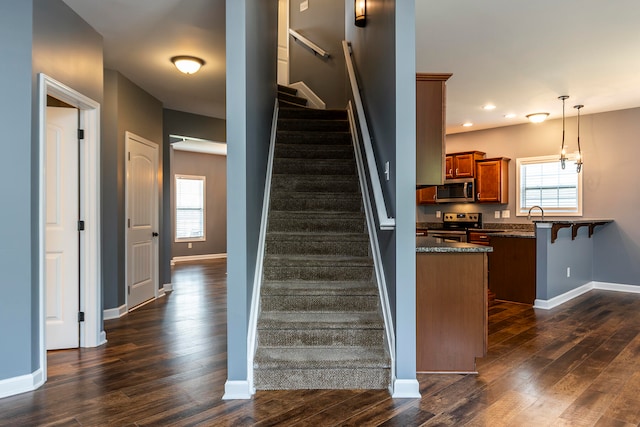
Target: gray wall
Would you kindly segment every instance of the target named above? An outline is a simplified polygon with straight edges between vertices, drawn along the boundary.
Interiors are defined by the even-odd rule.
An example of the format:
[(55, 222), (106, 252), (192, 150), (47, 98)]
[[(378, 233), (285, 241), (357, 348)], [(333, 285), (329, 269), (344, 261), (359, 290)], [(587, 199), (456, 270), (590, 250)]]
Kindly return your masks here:
[(4, 295), (0, 299), (0, 341), (3, 349), (0, 353), (0, 380), (30, 373), (38, 368), (34, 356), (38, 351), (33, 339), (38, 333), (37, 317), (33, 315), (33, 301), (37, 299), (37, 270), (32, 271), (32, 251), (33, 239), (37, 237), (37, 229), (31, 225), (37, 221), (37, 209), (32, 209), (31, 197), (32, 185), (36, 185), (37, 174), (32, 178), (31, 156), (32, 146), (31, 114), (32, 92), (36, 90), (32, 82), (32, 65), (31, 60), (33, 15), (31, 2), (2, 0), (0, 4), (0, 45), (4, 57), (0, 65), (0, 91), (3, 101), (0, 105), (0, 122), (4, 130), (0, 145), (4, 154), (0, 163), (0, 193), (3, 199), (12, 205), (13, 209), (3, 209), (0, 213), (0, 234), (2, 238), (2, 254), (0, 264), (3, 273), (0, 282), (0, 292)]
[(6, 200), (10, 200), (14, 209), (3, 212), (0, 228), (4, 247), (0, 259), (3, 276), (0, 286), (3, 297), (0, 301), (0, 340), (3, 349), (0, 353), (0, 380), (32, 373), (39, 369), (40, 348), (38, 252), (39, 173), (38, 158), (39, 153), (37, 81), (38, 73), (44, 73), (100, 103), (102, 102), (102, 37), (59, 0), (25, 0), (19, 1), (1, 0), (0, 5), (0, 45), (5, 59), (0, 66), (0, 92), (3, 98), (1, 119), (4, 131), (3, 146), (5, 154), (0, 173), (0, 193)]
[(290, 17), (289, 26), (331, 54), (329, 58), (323, 58), (317, 55), (311, 50), (289, 36), (289, 51), (290, 83), (302, 81), (308, 85), (326, 104), (328, 108), (344, 108), (347, 100), (347, 82), (344, 55), (342, 51), (342, 42), (345, 38), (345, 0), (309, 0), (309, 7), (306, 11), (300, 12), (300, 4), (302, 0), (290, 0)]
[[(635, 210), (640, 204), (640, 191), (634, 191), (636, 160), (640, 154), (640, 145), (636, 143), (640, 128), (640, 108), (635, 108), (605, 113), (581, 115), (581, 144), (584, 156), (583, 177), (584, 182), (583, 218), (610, 218), (616, 220), (612, 225), (597, 228), (594, 235), (593, 280), (604, 282), (634, 285), (640, 285), (640, 230), (637, 226), (637, 215)], [(436, 206), (421, 206), (417, 208), (418, 221), (441, 221), (434, 216), (435, 210), (448, 211), (479, 211), (484, 213), (486, 222), (503, 222), (526, 223), (526, 217), (515, 217), (516, 194), (515, 189), (516, 158), (559, 154), (562, 131), (561, 119), (557, 119), (538, 124), (525, 124), (487, 130), (447, 135), (447, 151), (452, 152), (476, 149), (486, 152), (488, 157), (503, 156), (511, 158), (509, 173), (510, 184), (508, 205), (448, 204)], [(577, 134), (575, 117), (569, 117), (566, 123), (566, 134), (570, 152), (575, 151)], [(495, 210), (510, 209), (511, 219), (493, 220)]]
[[(226, 123), (224, 119), (208, 117), (169, 109), (163, 109), (163, 155), (165, 172), (171, 170), (172, 151), (170, 147), (171, 142), (168, 135), (179, 135), (219, 142), (226, 142)], [(160, 284), (171, 283), (172, 237), (160, 240)], [(165, 197), (162, 209), (164, 221), (161, 232), (161, 236), (173, 236), (172, 221), (172, 212), (171, 197)], [(163, 194), (170, 195), (173, 181), (171, 173), (163, 173)]]
[[(105, 70), (104, 88), (106, 104), (103, 112), (101, 158), (102, 198), (102, 237), (103, 301), (104, 309), (118, 308), (126, 303), (125, 252), (125, 226), (126, 222), (125, 201), (125, 132), (129, 131), (161, 146), (163, 139), (162, 117), (163, 113), (161, 102), (137, 86), (117, 71)], [(161, 230), (163, 225), (162, 205), (163, 199), (161, 182), (159, 185), (159, 218)], [(163, 176), (163, 150), (159, 149), (159, 175)], [(167, 235), (161, 237), (161, 246), (162, 240), (171, 238)], [(160, 280), (159, 287), (165, 283)]]
[[(192, 242), (192, 248), (188, 248), (188, 242), (175, 242), (175, 215), (166, 217), (172, 219), (171, 223), (172, 229), (171, 239), (172, 245), (171, 257), (216, 254), (226, 254), (226, 156), (196, 153), (174, 150), (171, 168), (174, 181), (176, 175), (190, 175), (205, 176), (206, 204), (205, 212), (206, 216), (205, 222), (206, 230), (205, 234), (206, 240)], [(175, 188), (171, 193), (171, 211), (175, 213)]]
[[(379, 231), (378, 235), (394, 322), (396, 341), (396, 375), (398, 379), (411, 380), (416, 378), (415, 307), (415, 181), (415, 1), (368, 0), (367, 27), (358, 29), (353, 23), (353, 2), (346, 2), (346, 39), (352, 42), (353, 54), (367, 114), (380, 176), (382, 180), (383, 190), (391, 215), (396, 218), (396, 231)], [(391, 177), (389, 181), (384, 181), (384, 162), (390, 162)]]
[(228, 140), (227, 173), (228, 213), (227, 236), (228, 247), (227, 310), (228, 339), (227, 346), (227, 373), (229, 381), (247, 381), (247, 332), (256, 261), (272, 117), (276, 94), (277, 40), (277, 2), (260, 0), (226, 0), (227, 82), (227, 134)]
[[(558, 232), (558, 238), (552, 245), (551, 240), (551, 228), (537, 228), (536, 253), (536, 299), (548, 300), (584, 285), (592, 281), (594, 254), (594, 239), (588, 237), (588, 229), (583, 227), (579, 231), (576, 239), (572, 241), (570, 228), (563, 229)], [(567, 268), (570, 268), (570, 277), (567, 277)]]

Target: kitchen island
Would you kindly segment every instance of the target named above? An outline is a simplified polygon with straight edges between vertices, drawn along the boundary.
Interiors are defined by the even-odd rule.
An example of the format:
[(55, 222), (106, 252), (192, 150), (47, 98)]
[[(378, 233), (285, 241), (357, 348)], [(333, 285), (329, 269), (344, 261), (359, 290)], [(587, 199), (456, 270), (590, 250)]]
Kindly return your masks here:
[(449, 243), (430, 237), (416, 237), (416, 321), (417, 343), (416, 366), (418, 372), (476, 373), (475, 362), (477, 357), (482, 357), (486, 354), (487, 344), (487, 253), (492, 251), (492, 247), (463, 243)]

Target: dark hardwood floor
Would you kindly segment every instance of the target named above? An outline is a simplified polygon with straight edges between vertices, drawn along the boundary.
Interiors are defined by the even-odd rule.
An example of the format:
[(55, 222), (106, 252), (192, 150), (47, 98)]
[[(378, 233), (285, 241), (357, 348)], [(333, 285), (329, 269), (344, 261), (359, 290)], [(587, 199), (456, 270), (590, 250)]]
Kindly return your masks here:
[(418, 426), (422, 425), (519, 426), (636, 426), (640, 424), (640, 295), (593, 291), (551, 311), (536, 310), (524, 305), (499, 302), (490, 308), (488, 357), (478, 360), (479, 375), (419, 375), (422, 399), (391, 399), (387, 391), (292, 391), (258, 392), (251, 401), (221, 401), (226, 374), (226, 280), (224, 259), (198, 264), (180, 263), (173, 272), (174, 291), (165, 297), (141, 307), (123, 318), (105, 322), (108, 343), (100, 348), (50, 352), (48, 359), (49, 380), (40, 390), (0, 400), (0, 426), (130, 426), (135, 425), (276, 426)]

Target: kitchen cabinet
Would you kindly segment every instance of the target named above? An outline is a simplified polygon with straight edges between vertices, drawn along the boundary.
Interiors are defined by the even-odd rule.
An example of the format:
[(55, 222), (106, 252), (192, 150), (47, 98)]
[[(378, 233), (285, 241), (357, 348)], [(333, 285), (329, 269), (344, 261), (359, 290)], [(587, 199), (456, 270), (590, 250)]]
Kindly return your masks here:
[(487, 252), (470, 252), (468, 253), (417, 253), (416, 265), (416, 367), (418, 372), (476, 372), (476, 358), (486, 356), (487, 342)]
[(466, 152), (447, 154), (445, 161), (445, 175), (446, 179), (467, 178), (473, 178), (476, 174), (476, 161), (484, 159), (486, 153), (478, 151), (472, 151), (470, 152)]
[(480, 245), (489, 246), (489, 237), (486, 232), (476, 231), (471, 231), (471, 229), (468, 233), (468, 240), (467, 238), (468, 243), (478, 244)]
[(416, 78), (416, 182), (418, 186), (431, 185), (438, 185), (443, 183), (444, 175), (445, 130), (446, 92), (446, 82), (453, 74), (417, 73)]
[(510, 159), (503, 157), (484, 159), (476, 161), (476, 181), (477, 203), (493, 203), (508, 204), (509, 183), (508, 176)]
[(494, 236), (490, 236), (490, 244), (494, 250), (488, 255), (489, 275), (489, 287), (495, 293), (496, 299), (533, 305), (536, 297), (536, 238), (521, 238)]
[(430, 186), (432, 187), (427, 187), (420, 189), (416, 191), (416, 202), (418, 205), (431, 204), (436, 204), (436, 192), (437, 186)]

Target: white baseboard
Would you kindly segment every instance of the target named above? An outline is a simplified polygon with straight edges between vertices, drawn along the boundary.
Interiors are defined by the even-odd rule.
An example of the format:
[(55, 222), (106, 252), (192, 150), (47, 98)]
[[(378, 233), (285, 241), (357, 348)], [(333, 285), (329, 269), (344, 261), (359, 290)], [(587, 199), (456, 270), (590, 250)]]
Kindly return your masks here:
[(221, 400), (244, 400), (251, 399), (252, 395), (250, 391), (250, 386), (248, 381), (233, 381), (227, 380), (225, 384), (225, 392)]
[(290, 88), (293, 88), (298, 90), (297, 96), (307, 99), (308, 103), (308, 107), (319, 109), (326, 109), (326, 103), (307, 86), (304, 82), (300, 81), (289, 85)]
[(640, 286), (634, 285), (619, 284), (615, 283), (599, 282), (592, 282), (594, 289), (614, 291), (619, 292), (636, 293), (640, 293)]
[(6, 379), (0, 381), (0, 398), (2, 398), (19, 394), (35, 390), (44, 384), (44, 378), (42, 369), (38, 369), (38, 370), (30, 374), (20, 376)]
[(118, 319), (127, 313), (127, 306), (125, 305), (121, 305), (120, 307), (109, 309), (105, 309), (103, 313), (103, 319), (106, 320)]
[(162, 292), (165, 293), (173, 291), (173, 287), (172, 283), (168, 283), (163, 285)]
[(171, 261), (171, 265), (175, 265), (177, 263), (181, 262), (206, 260), (227, 258), (227, 253), (221, 253), (219, 254), (207, 254), (203, 255), (183, 256), (179, 256), (173, 257)]
[(106, 331), (102, 330), (104, 331), (101, 331), (99, 339), (100, 340), (98, 346), (102, 345), (107, 343)]
[(421, 398), (419, 387), (419, 383), (417, 379), (409, 380), (395, 379), (393, 382), (392, 398)]
[(571, 300), (585, 293), (595, 289), (630, 293), (640, 293), (640, 286), (632, 285), (592, 281), (584, 285), (560, 295), (548, 300), (544, 300), (536, 299), (533, 307), (536, 308), (547, 310), (554, 308)]

